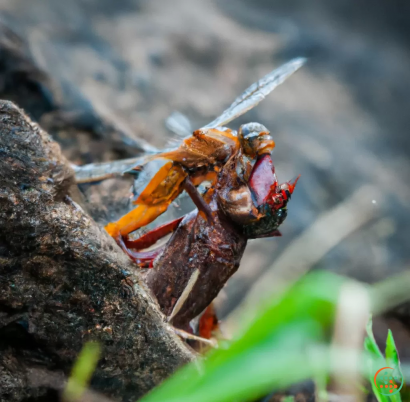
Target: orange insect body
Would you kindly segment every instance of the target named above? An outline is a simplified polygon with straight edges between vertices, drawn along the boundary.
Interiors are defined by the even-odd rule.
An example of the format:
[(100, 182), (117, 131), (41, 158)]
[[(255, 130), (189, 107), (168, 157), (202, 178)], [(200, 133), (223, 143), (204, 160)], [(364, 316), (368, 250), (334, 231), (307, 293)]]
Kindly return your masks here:
[[(106, 229), (133, 261), (143, 268), (151, 268), (144, 276), (145, 282), (155, 296), (162, 311), (176, 327), (187, 330), (192, 319), (205, 311), (199, 323), (200, 336), (210, 338), (217, 324), (212, 307), (205, 310), (238, 267), (248, 240), (258, 238), (280, 236), (278, 229), (287, 216), (287, 206), (297, 181), (278, 184), (271, 155), (275, 144), (267, 128), (257, 122), (241, 125), (238, 132), (222, 127), (254, 107), (274, 89), (304, 64), (305, 60), (299, 57), (271, 72), (248, 88), (220, 116), (203, 128), (192, 132), (179, 126), (186, 136), (177, 147), (145, 158), (139, 158), (87, 166), (77, 169), (76, 176), (79, 183), (86, 183), (105, 179), (127, 171), (137, 176), (134, 185), (134, 209), (116, 222), (107, 225)], [(130, 233), (154, 221), (185, 190), (199, 209), (156, 228), (133, 241), (128, 237)], [(205, 181), (210, 182), (211, 186), (202, 196), (195, 188)], [(173, 232), (173, 234), (162, 247), (156, 242)]]
[(168, 207), (182, 191), (182, 184), (188, 174), (178, 165), (174, 165), (172, 160), (163, 166), (149, 183), (134, 203), (138, 206), (115, 223), (109, 223), (106, 227), (107, 232), (116, 239), (119, 235), (124, 236), (150, 223), (167, 210)]
[[(184, 140), (178, 148), (158, 154), (150, 158), (147, 163), (160, 159), (170, 160), (159, 169), (134, 202), (137, 207), (114, 223), (109, 223), (106, 227), (107, 232), (115, 238), (126, 235), (150, 223), (167, 210), (169, 206), (183, 191), (185, 182), (188, 177), (193, 185), (196, 186), (207, 180), (212, 184), (216, 184), (217, 171), (231, 156), (236, 154), (240, 148), (239, 138), (229, 129), (224, 130), (216, 129), (196, 130), (192, 136)], [(144, 166), (137, 166), (132, 170), (139, 172), (144, 169)]]
[[(229, 169), (232, 177), (240, 177), (241, 184), (234, 179), (225, 181), (226, 188), (220, 192), (221, 206), (234, 222), (244, 225), (254, 225), (259, 219), (263, 219), (270, 215), (265, 221), (266, 228), (276, 226), (272, 215), (268, 210), (273, 204), (278, 211), (285, 204), (291, 187), (284, 188), (280, 196), (277, 192), (276, 184), (267, 195), (259, 187), (257, 183), (264, 183), (265, 188), (269, 181), (254, 177), (253, 185), (247, 186), (250, 173), (257, 162), (269, 169), (269, 162), (259, 159), (264, 155), (270, 155), (275, 144), (268, 130), (259, 123), (249, 123), (241, 126), (237, 132), (222, 127), (254, 107), (305, 63), (305, 58), (296, 58), (269, 73), (244, 91), (220, 116), (203, 128), (195, 131), (184, 139), (178, 147), (147, 157), (144, 161), (132, 159), (93, 166), (87, 166), (77, 169), (76, 176), (79, 183), (103, 180), (130, 168), (129, 172), (137, 176), (134, 188), (138, 193), (133, 201), (136, 208), (115, 222), (107, 225), (106, 229), (127, 252), (125, 244), (128, 234), (150, 223), (167, 210), (169, 206), (178, 196), (184, 190), (189, 194), (202, 216), (207, 218), (208, 224), (213, 222), (211, 209), (208, 205), (212, 198), (214, 187), (202, 197), (195, 188), (205, 180), (211, 181), (211, 186), (215, 186), (225, 165), (235, 159), (236, 173)], [(256, 193), (272, 198), (262, 209), (255, 197)], [(262, 229), (255, 232), (255, 228), (249, 229), (248, 234), (257, 233), (259, 237), (264, 233), (263, 224)], [(162, 166), (152, 168), (151, 162), (161, 162), (165, 162)], [(148, 179), (142, 186), (138, 176)], [(260, 176), (263, 172), (259, 168), (254, 171)], [(181, 129), (186, 133), (188, 129)]]

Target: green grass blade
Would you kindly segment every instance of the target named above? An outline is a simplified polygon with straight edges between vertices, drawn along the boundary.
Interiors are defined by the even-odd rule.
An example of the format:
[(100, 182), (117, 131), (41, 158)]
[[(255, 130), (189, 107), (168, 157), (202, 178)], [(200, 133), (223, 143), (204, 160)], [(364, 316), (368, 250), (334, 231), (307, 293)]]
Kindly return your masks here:
[(93, 342), (89, 342), (84, 345), (74, 366), (63, 395), (63, 399), (67, 401), (75, 401), (79, 399), (88, 386), (99, 359), (100, 355), (100, 347), (98, 343)]
[(387, 365), (393, 368), (398, 371), (398, 372), (401, 376), (400, 364), (396, 347), (392, 333), (390, 329), (389, 328), (386, 343), (386, 347), (385, 352)]
[(316, 273), (311, 274), (293, 287), (278, 300), (273, 300), (260, 311), (249, 327), (233, 341), (211, 352), (206, 358), (185, 367), (144, 398), (142, 402), (186, 402), (191, 401), (202, 402), (225, 402), (236, 400), (244, 401), (264, 395), (274, 390), (281, 389), (299, 381), (316, 376), (326, 377), (329, 366), (329, 353), (328, 344), (340, 287), (343, 281), (340, 277), (327, 273)]
[(390, 397), (380, 394), (379, 390), (374, 383), (374, 376), (378, 368), (385, 366), (385, 360), (375, 340), (372, 329), (372, 317), (370, 316), (366, 329), (367, 335), (364, 342), (364, 349), (368, 352), (367, 365), (367, 373), (368, 381), (370, 382), (373, 393), (376, 397), (379, 402), (390, 402)]
[(397, 351), (391, 331), (389, 329), (386, 345), (386, 351), (385, 349), (386, 359), (382, 354), (375, 340), (372, 329), (372, 319), (370, 318), (367, 327), (367, 336), (364, 343), (365, 350), (368, 352), (367, 367), (367, 375), (374, 394), (379, 402), (401, 402), (401, 398), (400, 393), (390, 396), (381, 394), (379, 389), (374, 382), (374, 376), (379, 369), (383, 367), (392, 367), (402, 377)]
[[(385, 351), (386, 359), (386, 363), (388, 367), (392, 367), (394, 370), (394, 375), (403, 380), (403, 376), (400, 367), (400, 363), (397, 350), (391, 330), (389, 328), (386, 343), (386, 347)], [(392, 402), (401, 402), (401, 397), (399, 393), (390, 397)]]
[(367, 336), (365, 339), (365, 350), (372, 354), (375, 358), (380, 358), (378, 359), (384, 360), (384, 357), (377, 344), (374, 337), (372, 329), (372, 316), (370, 316), (369, 320), (366, 327)]

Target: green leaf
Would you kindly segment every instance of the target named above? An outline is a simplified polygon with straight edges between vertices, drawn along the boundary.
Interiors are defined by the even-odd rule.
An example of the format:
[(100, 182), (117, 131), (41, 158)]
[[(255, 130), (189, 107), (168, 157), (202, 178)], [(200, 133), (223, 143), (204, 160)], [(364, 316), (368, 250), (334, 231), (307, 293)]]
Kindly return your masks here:
[(388, 365), (396, 370), (401, 374), (400, 365), (400, 364), (396, 347), (392, 333), (390, 329), (389, 328), (386, 343), (385, 356), (386, 354), (386, 361)]
[(372, 388), (373, 393), (376, 397), (379, 402), (390, 402), (390, 397), (380, 394), (379, 390), (374, 383), (374, 376), (377, 371), (377, 367), (385, 367), (385, 360), (375, 340), (372, 329), (372, 318), (370, 315), (368, 323), (366, 327), (367, 337), (365, 338), (364, 345), (365, 350), (369, 353), (367, 361), (367, 376)]
[[(386, 366), (394, 368), (394, 374), (398, 376), (403, 380), (403, 376), (400, 368), (400, 364), (398, 354), (392, 333), (389, 328), (386, 343), (386, 347), (385, 351), (386, 359)], [(401, 402), (400, 392), (390, 397), (392, 402)]]
[(100, 347), (98, 343), (93, 342), (89, 342), (84, 345), (74, 366), (66, 387), (64, 391), (63, 400), (73, 401), (79, 399), (87, 387), (98, 362), (100, 355)]
[(393, 336), (390, 330), (389, 330), (386, 342), (386, 351), (385, 349), (386, 359), (382, 354), (375, 340), (372, 330), (372, 318), (370, 317), (366, 330), (367, 330), (367, 336), (364, 343), (365, 349), (369, 354), (367, 363), (367, 369), (368, 379), (372, 387), (373, 392), (379, 402), (401, 402), (401, 397), (399, 393), (389, 396), (381, 394), (374, 382), (374, 377), (378, 369), (385, 367), (392, 367), (402, 377), (398, 355)]
[(372, 316), (370, 316), (366, 327), (367, 336), (365, 339), (365, 350), (366, 350), (371, 353), (374, 357), (384, 360), (384, 357), (377, 344), (374, 337), (372, 329)]
[(249, 327), (233, 341), (211, 352), (203, 359), (186, 366), (159, 387), (142, 399), (143, 402), (210, 402), (223, 402), (251, 400), (264, 395), (274, 390), (282, 389), (294, 383), (315, 376), (326, 377), (329, 366), (329, 341), (340, 287), (344, 280), (334, 274), (314, 272), (306, 277), (278, 299), (273, 300), (261, 309)]

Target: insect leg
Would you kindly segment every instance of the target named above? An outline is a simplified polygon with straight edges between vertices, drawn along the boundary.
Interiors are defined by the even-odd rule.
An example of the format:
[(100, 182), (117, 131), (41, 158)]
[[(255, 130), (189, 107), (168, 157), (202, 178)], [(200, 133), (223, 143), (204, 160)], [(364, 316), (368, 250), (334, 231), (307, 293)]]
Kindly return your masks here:
[(151, 206), (145, 205), (139, 205), (134, 209), (125, 215), (116, 222), (110, 223), (106, 225), (105, 229), (110, 235), (116, 239), (120, 236), (125, 236), (134, 231), (150, 223), (155, 220), (158, 216), (165, 212), (169, 205), (169, 201), (155, 205)]
[(128, 248), (124, 243), (122, 236), (120, 236), (118, 242), (118, 243), (125, 253), (141, 268), (153, 268), (153, 262), (158, 255), (163, 251), (163, 247), (153, 251), (148, 251), (144, 252), (134, 251)]
[(197, 341), (208, 345), (214, 348), (217, 347), (217, 342), (210, 339), (203, 338), (192, 334), (186, 331), (177, 328), (170, 325), (170, 329), (176, 334), (182, 338), (186, 340), (188, 340)]
[(281, 237), (282, 235), (280, 231), (276, 229), (277, 230), (273, 230), (272, 232), (260, 235), (258, 235), (252, 238), (262, 238), (277, 237)]
[(138, 264), (140, 268), (152, 268), (154, 259), (163, 251), (163, 246), (153, 251), (138, 251), (140, 250), (152, 246), (160, 239), (173, 232), (177, 228), (185, 216), (174, 220), (158, 227), (141, 236), (141, 237), (135, 240), (128, 239), (128, 236), (124, 236), (118, 235), (117, 242), (123, 250), (134, 262)]
[(147, 263), (151, 266), (153, 261), (159, 253), (160, 249), (156, 254), (148, 255), (145, 253), (136, 253), (132, 251), (125, 245), (123, 236), (126, 236), (133, 231), (138, 229), (150, 223), (165, 211), (170, 203), (165, 202), (154, 206), (139, 205), (133, 210), (127, 214), (118, 221), (113, 223), (109, 223), (105, 228), (108, 233), (115, 239), (117, 243), (129, 257), (141, 267), (146, 267)]
[(204, 200), (188, 177), (187, 177), (184, 182), (183, 188), (184, 188), (186, 192), (187, 192), (198, 209), (200, 213), (204, 214), (208, 222), (212, 224), (214, 222), (212, 214), (212, 212), (209, 206)]
[(181, 217), (160, 226), (152, 230), (135, 240), (131, 240), (126, 237), (124, 239), (124, 244), (129, 248), (139, 250), (150, 247), (156, 243), (160, 239), (173, 232), (179, 225), (185, 216), (185, 215)]

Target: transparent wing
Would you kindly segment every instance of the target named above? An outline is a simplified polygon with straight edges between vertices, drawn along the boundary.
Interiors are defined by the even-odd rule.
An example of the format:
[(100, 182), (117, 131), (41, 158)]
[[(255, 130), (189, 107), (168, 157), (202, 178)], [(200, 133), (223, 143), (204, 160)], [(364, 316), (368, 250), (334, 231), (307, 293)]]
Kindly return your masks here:
[[(271, 72), (248, 88), (233, 102), (231, 106), (227, 109), (217, 118), (202, 128), (214, 128), (225, 125), (243, 114), (257, 105), (271, 92), (297, 70), (306, 62), (306, 58), (296, 58), (276, 69)], [(143, 164), (150, 160), (153, 155), (146, 155), (148, 156), (98, 164), (92, 164), (74, 168), (76, 172), (76, 178), (78, 183), (88, 183), (102, 180), (122, 174), (137, 165)], [(170, 117), (166, 123), (168, 128), (172, 131), (186, 138), (192, 136), (188, 121), (185, 116), (176, 114)]]
[(191, 124), (188, 118), (183, 114), (179, 112), (175, 111), (166, 119), (165, 124), (168, 129), (173, 132), (177, 136), (179, 141), (184, 137), (192, 135), (192, 129)]
[(224, 111), (220, 116), (202, 128), (213, 128), (226, 125), (228, 123), (237, 118), (257, 105), (271, 92), (279, 85), (284, 82), (287, 78), (295, 72), (306, 62), (306, 58), (295, 58), (271, 72), (245, 90), (240, 96), (236, 98), (229, 108)]
[[(121, 175), (129, 171), (136, 166), (146, 164), (155, 154), (155, 153), (144, 156), (122, 160), (114, 161), (110, 162), (90, 164), (82, 166), (73, 166), (76, 176), (77, 183), (90, 183), (97, 182)], [(162, 152), (169, 151), (179, 146), (184, 137), (190, 137), (192, 134), (192, 130), (190, 124), (189, 119), (181, 113), (175, 112), (168, 117), (165, 123), (167, 128), (177, 135), (167, 143), (167, 149), (162, 150)]]
[(132, 158), (128, 159), (109, 162), (101, 163), (90, 164), (82, 166), (77, 166), (73, 165), (74, 170), (77, 183), (89, 183), (96, 182), (118, 176), (138, 165), (145, 163), (150, 156), (142, 156), (140, 157)]

